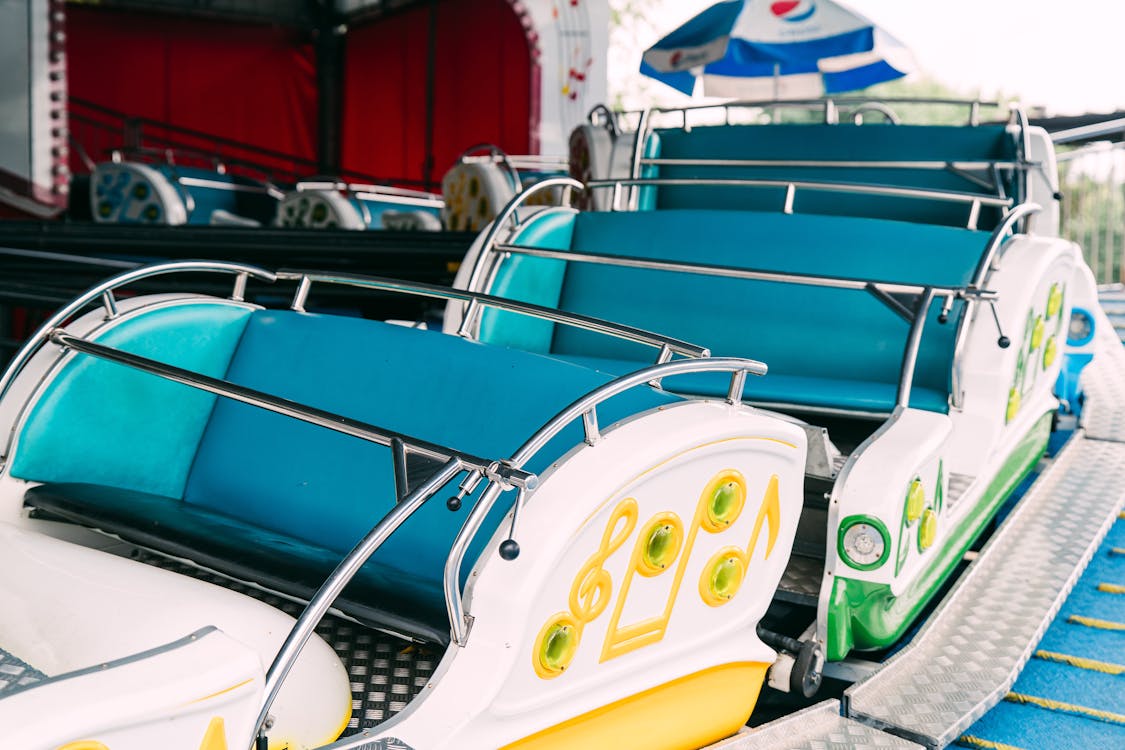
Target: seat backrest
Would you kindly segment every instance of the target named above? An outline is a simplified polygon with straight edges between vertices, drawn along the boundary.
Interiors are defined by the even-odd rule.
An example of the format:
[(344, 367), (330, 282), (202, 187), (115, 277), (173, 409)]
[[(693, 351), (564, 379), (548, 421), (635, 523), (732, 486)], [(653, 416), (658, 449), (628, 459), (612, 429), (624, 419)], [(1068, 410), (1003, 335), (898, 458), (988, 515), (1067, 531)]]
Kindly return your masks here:
[[(574, 261), (565, 263), (560, 284), (545, 291), (542, 299), (527, 295), (519, 277), (540, 267), (528, 263), (564, 263), (514, 256), (503, 262), (491, 289), (525, 291), (524, 299), (659, 332), (709, 347), (716, 356), (741, 356), (765, 361), (773, 374), (897, 384), (909, 325), (882, 303), (864, 291), (611, 266)], [(669, 260), (782, 272), (917, 284), (960, 286), (968, 283), (989, 237), (988, 233), (947, 227), (844, 217), (713, 210), (660, 210), (649, 212), (593, 212), (574, 215), (570, 233), (570, 251)], [(936, 304), (927, 323), (915, 379), (916, 385), (948, 394), (955, 334), (961, 306), (956, 304), (947, 324), (938, 324)], [(642, 361), (651, 358), (651, 350), (569, 327), (555, 326), (549, 349), (556, 354)], [(481, 333), (500, 335), (498, 324)], [(520, 345), (509, 337), (507, 345)]]
[[(1015, 157), (1015, 141), (1002, 124), (970, 127), (901, 125), (737, 125), (655, 130), (649, 150), (666, 159), (750, 160), (777, 161), (778, 166), (659, 165), (659, 178), (708, 178), (798, 180), (875, 184), (996, 195), (951, 169), (795, 166), (788, 161), (866, 161), (895, 162), (1012, 161)], [(794, 209), (800, 213), (864, 216), (966, 227), (970, 209), (967, 204), (798, 190)], [(657, 208), (715, 208), (753, 210), (779, 210), (784, 202), (784, 188), (738, 188), (714, 186), (663, 186), (658, 189)], [(983, 209), (977, 226), (992, 229), (1000, 218), (999, 209)], [(1007, 179), (1002, 183), (1006, 194), (1011, 196), (1013, 185)], [(973, 173), (987, 178), (986, 171)]]
[[(487, 458), (507, 458), (552, 416), (581, 395), (609, 381), (609, 376), (539, 355), (480, 344), (442, 333), (405, 328), (368, 320), (280, 311), (254, 312), (226, 373), (230, 381), (438, 444)], [(225, 399), (219, 399), (204, 433), (184, 493), (185, 501), (343, 554), (396, 504), (392, 463), (385, 447)], [(442, 567), (466, 513), (450, 513), (440, 500), (426, 504), (376, 553), (378, 562), (411, 577), (424, 576), (438, 591)], [(675, 399), (649, 389), (634, 389), (608, 404), (604, 423)], [(582, 440), (575, 425), (542, 452), (533, 466), (539, 469)], [(506, 508), (500, 508), (478, 538), (473, 557), (487, 540)]]

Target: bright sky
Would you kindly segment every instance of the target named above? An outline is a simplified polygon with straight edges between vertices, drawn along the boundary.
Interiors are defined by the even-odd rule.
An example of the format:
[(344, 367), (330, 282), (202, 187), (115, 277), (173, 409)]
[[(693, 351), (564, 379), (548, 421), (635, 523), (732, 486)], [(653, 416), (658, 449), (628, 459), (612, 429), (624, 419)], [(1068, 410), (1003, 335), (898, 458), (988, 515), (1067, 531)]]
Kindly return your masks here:
[[(979, 90), (985, 98), (1002, 92), (1006, 97), (1018, 97), (1027, 107), (1041, 105), (1056, 114), (1125, 110), (1125, 3), (1121, 0), (845, 0), (841, 3), (861, 13), (902, 41), (914, 54), (922, 73), (967, 93)], [(649, 102), (636, 100), (646, 92), (668, 103), (685, 101), (664, 85), (639, 83), (639, 55), (656, 40), (718, 0), (651, 0), (653, 9), (630, 34), (616, 34), (610, 57), (610, 89), (629, 92), (625, 103), (638, 106)], [(615, 8), (625, 0), (609, 0)]]

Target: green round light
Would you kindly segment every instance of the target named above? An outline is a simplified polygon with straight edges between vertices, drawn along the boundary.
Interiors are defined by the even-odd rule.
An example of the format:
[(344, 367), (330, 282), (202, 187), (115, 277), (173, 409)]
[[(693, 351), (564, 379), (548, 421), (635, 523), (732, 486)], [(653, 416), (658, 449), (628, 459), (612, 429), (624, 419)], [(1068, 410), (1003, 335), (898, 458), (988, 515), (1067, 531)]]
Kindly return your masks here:
[(643, 552), (643, 561), (644, 569), (640, 572), (652, 575), (660, 573), (673, 563), (679, 551), (682, 537), (680, 529), (673, 522), (667, 521), (656, 525), (650, 529)]
[(710, 590), (716, 599), (723, 601), (732, 599), (739, 589), (743, 578), (743, 567), (741, 559), (732, 555), (721, 558), (713, 565), (710, 575)]
[(931, 509), (926, 509), (922, 516), (918, 532), (918, 545), (919, 551), (924, 551), (933, 545), (937, 534), (937, 514)]
[(1037, 350), (1039, 347), (1042, 342), (1045, 328), (1043, 317), (1037, 316), (1033, 325), (1031, 336), (1030, 345), (1031, 350)]
[(914, 523), (922, 514), (926, 500), (924, 488), (920, 479), (916, 478), (911, 482), (908, 490), (906, 504), (906, 517), (908, 525)]
[(110, 204), (105, 201), (101, 201), (98, 206), (98, 212), (100, 216), (104, 218), (109, 216), (112, 212), (112, 208)]
[(1056, 282), (1050, 288), (1046, 310), (1046, 314), (1047, 318), (1053, 318), (1062, 310), (1063, 292)]
[(556, 622), (550, 626), (542, 640), (539, 655), (539, 661), (542, 667), (548, 672), (557, 674), (563, 672), (570, 664), (576, 651), (578, 643), (575, 628), (569, 623)]
[(148, 195), (148, 186), (143, 183), (139, 183), (134, 186), (132, 193), (134, 197), (139, 200), (145, 199)]
[(726, 527), (731, 525), (737, 518), (741, 512), (745, 501), (745, 486), (733, 478), (728, 481), (720, 483), (712, 492), (707, 508), (708, 519), (712, 527)]
[(1053, 335), (1047, 341), (1044, 348), (1043, 357), (1043, 368), (1046, 369), (1050, 368), (1057, 356), (1057, 343), (1056, 339)]
[(1011, 422), (1015, 417), (1020, 409), (1021, 401), (1021, 397), (1017, 388), (1014, 387), (1010, 389), (1006, 411), (1006, 422)]
[(322, 222), (327, 218), (328, 210), (325, 204), (321, 203), (317, 203), (313, 208), (311, 213), (311, 217), (314, 222)]

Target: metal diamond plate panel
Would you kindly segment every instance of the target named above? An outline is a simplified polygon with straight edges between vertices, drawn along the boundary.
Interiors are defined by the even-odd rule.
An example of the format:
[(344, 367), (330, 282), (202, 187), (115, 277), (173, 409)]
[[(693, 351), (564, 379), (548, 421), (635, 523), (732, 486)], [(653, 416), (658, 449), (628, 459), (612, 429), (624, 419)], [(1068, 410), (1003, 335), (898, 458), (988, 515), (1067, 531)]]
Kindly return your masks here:
[(824, 573), (824, 564), (822, 560), (815, 560), (797, 555), (793, 555), (782, 577), (777, 593), (777, 599), (794, 603), (816, 606)]
[(0, 648), (0, 699), (6, 692), (34, 684), (46, 678), (45, 675), (13, 655)]
[(1081, 384), (1085, 394), (1085, 401), (1082, 413), (1082, 425), (1090, 438), (1125, 442), (1125, 348), (1103, 314), (1097, 322), (1098, 351), (1096, 357), (1082, 372)]
[(919, 745), (865, 725), (840, 715), (840, 705), (838, 700), (828, 700), (794, 714), (754, 729), (746, 729), (733, 737), (710, 746), (706, 750), (886, 750), (919, 749)]
[[(336, 652), (350, 676), (354, 709), (344, 736), (375, 727), (403, 709), (421, 690), (429, 680), (442, 656), (442, 652), (431, 647), (412, 644), (344, 619), (327, 615), (315, 630)], [(303, 609), (303, 604), (211, 572), (200, 569), (188, 563), (139, 549), (132, 554), (133, 559), (222, 586), (262, 601), (296, 618)], [(370, 745), (387, 750), (397, 750), (401, 745)]]
[(1125, 501), (1125, 444), (1087, 440), (1079, 432), (1035, 485), (911, 644), (889, 661), (881, 671), (845, 692), (847, 715), (912, 738), (929, 747), (944, 747), (1000, 700), (1012, 684)]

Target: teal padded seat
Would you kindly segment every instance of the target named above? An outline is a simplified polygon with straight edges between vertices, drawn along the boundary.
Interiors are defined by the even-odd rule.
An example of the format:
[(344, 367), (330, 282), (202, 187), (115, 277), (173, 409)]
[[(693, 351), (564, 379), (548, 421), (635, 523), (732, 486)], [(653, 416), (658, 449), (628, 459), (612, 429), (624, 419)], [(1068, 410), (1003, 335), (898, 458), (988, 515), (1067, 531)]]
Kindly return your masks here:
[[(57, 483), (29, 490), (27, 504), (55, 516), (86, 524), (296, 596), (309, 596), (348, 550), (396, 503), (390, 449), (220, 397), (203, 430), (181, 498), (87, 482), (73, 470)], [(572, 401), (609, 381), (611, 376), (553, 358), (473, 342), (453, 336), (358, 319), (278, 311), (252, 312), (225, 374), (232, 382), (482, 457), (508, 458), (541, 426)], [(424, 640), (447, 642), (448, 626), (442, 590), (443, 568), (452, 542), (478, 495), (471, 496), (458, 514), (448, 511), (443, 500), (455, 490), (455, 481), (422, 507), (376, 553), (337, 606), (366, 622)], [(669, 394), (642, 387), (616, 396), (600, 408), (603, 424), (678, 400)], [(528, 468), (539, 472), (581, 440), (580, 425), (571, 425), (536, 456)], [(511, 504), (505, 499), (496, 507), (470, 549), (463, 578)], [(137, 374), (101, 361), (89, 376), (113, 379)], [(64, 433), (69, 426), (54, 420), (50, 428)], [(26, 480), (51, 481), (49, 476), (23, 475)], [(31, 455), (35, 445), (20, 446)]]
[[(655, 131), (653, 148), (661, 158), (778, 161), (778, 166), (716, 166), (660, 165), (657, 173), (660, 178), (730, 178), (862, 183), (996, 195), (948, 169), (797, 166), (785, 165), (786, 160), (819, 161), (1012, 161), (1016, 158), (1015, 141), (1003, 125), (960, 126), (787, 124), (766, 126), (746, 125), (696, 127), (690, 130), (666, 129)], [(934, 201), (805, 190), (797, 190), (795, 207), (797, 213), (874, 217), (965, 227), (969, 214), (969, 205)], [(756, 210), (780, 210), (784, 203), (784, 188), (737, 188), (713, 186), (662, 186), (657, 189), (656, 208), (676, 208)], [(991, 229), (1000, 221), (1000, 210), (984, 208), (977, 226)], [(1006, 194), (1012, 194), (1013, 186), (1007, 179), (1002, 183)]]
[[(738, 356), (760, 360), (768, 364), (770, 373), (747, 384), (748, 400), (877, 412), (893, 409), (909, 325), (867, 292), (567, 261), (558, 295), (522, 295), (525, 300), (636, 326), (709, 347), (715, 356)], [(949, 227), (845, 217), (715, 210), (661, 210), (649, 212), (595, 212), (572, 215), (570, 251), (902, 283), (959, 286), (968, 284), (990, 234)], [(939, 304), (934, 304), (927, 320), (910, 405), (933, 411), (947, 411), (955, 333), (963, 305), (958, 301), (945, 325), (937, 322)], [(549, 352), (614, 374), (650, 358), (650, 351), (637, 345), (556, 326)], [(670, 381), (669, 388), (705, 395), (725, 394), (725, 381), (701, 375)], [(522, 267), (504, 260), (495, 282), (515, 290)]]

